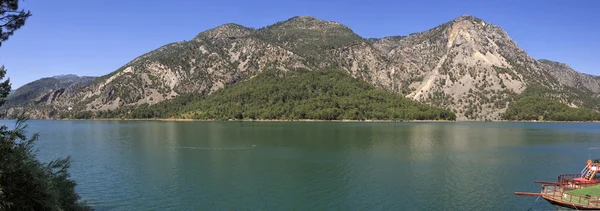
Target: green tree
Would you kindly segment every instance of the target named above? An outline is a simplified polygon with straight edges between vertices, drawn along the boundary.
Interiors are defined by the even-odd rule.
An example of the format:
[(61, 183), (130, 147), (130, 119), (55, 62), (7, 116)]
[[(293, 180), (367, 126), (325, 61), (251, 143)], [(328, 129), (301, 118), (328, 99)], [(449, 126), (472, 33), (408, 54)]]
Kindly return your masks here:
[(76, 183), (69, 179), (68, 169), (70, 165), (70, 158), (62, 159), (58, 159), (48, 163), (43, 163), (37, 160), (33, 146), (38, 137), (37, 133), (30, 138), (25, 137), (26, 128), (25, 119), (19, 119), (16, 124), (14, 130), (8, 130), (7, 126), (0, 126), (0, 186), (2, 190), (0, 197), (0, 208), (4, 209), (29, 210), (88, 210), (86, 206), (78, 203), (79, 197), (75, 192), (74, 188)]
[(12, 36), (15, 31), (20, 28), (24, 25), (26, 20), (32, 15), (29, 11), (22, 10), (24, 9), (19, 10), (19, 0), (0, 0), (0, 46), (5, 41), (11, 36)]
[(561, 121), (596, 121), (600, 120), (600, 113), (596, 110), (588, 108), (573, 108), (568, 106), (555, 97), (558, 93), (548, 88), (535, 84), (529, 86), (517, 99), (517, 100), (509, 104), (509, 106), (503, 116), (507, 120), (515, 120), (519, 121), (526, 120), (538, 120)]
[[(55, 160), (49, 163), (43, 163), (37, 160), (33, 146), (38, 137), (38, 133), (29, 138), (25, 137), (26, 130), (25, 118), (20, 117), (14, 129), (10, 130), (6, 125), (0, 126), (0, 210), (88, 210), (87, 206), (78, 203), (79, 198), (74, 189), (76, 183), (69, 179), (68, 169), (70, 165), (70, 158)], [(24, 25), (26, 19), (31, 16), (30, 12), (18, 9), (19, 0), (0, 0), (0, 45), (10, 37), (15, 31)], [(8, 79), (0, 83), (0, 106), (4, 104), (11, 88), (10, 82)], [(5, 78), (6, 70), (3, 65), (0, 69), (0, 82)]]
[(293, 120), (302, 119), (335, 120), (351, 119), (349, 120), (455, 120), (456, 115), (448, 110), (422, 104), (377, 88), (340, 70), (318, 70), (312, 71), (300, 70), (285, 72), (274, 70), (268, 70), (251, 79), (206, 96), (183, 95), (173, 99), (161, 102), (156, 104), (122, 108), (107, 112), (96, 113), (95, 117), (104, 117), (117, 115), (125, 115), (129, 118), (168, 118), (172, 117), (202, 119), (222, 120), (235, 119), (278, 119)]

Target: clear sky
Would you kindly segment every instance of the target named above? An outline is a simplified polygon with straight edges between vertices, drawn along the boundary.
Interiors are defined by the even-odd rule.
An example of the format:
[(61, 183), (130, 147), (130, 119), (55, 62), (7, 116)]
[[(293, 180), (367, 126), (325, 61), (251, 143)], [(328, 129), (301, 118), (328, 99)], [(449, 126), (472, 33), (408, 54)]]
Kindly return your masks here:
[(189, 40), (198, 33), (225, 23), (236, 23), (250, 27), (258, 28), (299, 15), (310, 15), (321, 19), (340, 22), (348, 26), (363, 37), (378, 37), (407, 34), (427, 30), (464, 14), (472, 15), (501, 27), (531, 56), (537, 59), (544, 58), (566, 63), (578, 71), (600, 76), (600, 0), (571, 1), (567, 0), (504, 0), (500, 1), (474, 0), (447, 1), (443, 0), (397, 1), (305, 0), (288, 1), (276, 0), (249, 1), (243, 0), (212, 1), (180, 0), (28, 0), (20, 2), (22, 7), (31, 11), (33, 15), (22, 28), (0, 47), (0, 63), (6, 66), (14, 88), (40, 78), (69, 73), (80, 75), (99, 76), (113, 71), (136, 57), (170, 42)]

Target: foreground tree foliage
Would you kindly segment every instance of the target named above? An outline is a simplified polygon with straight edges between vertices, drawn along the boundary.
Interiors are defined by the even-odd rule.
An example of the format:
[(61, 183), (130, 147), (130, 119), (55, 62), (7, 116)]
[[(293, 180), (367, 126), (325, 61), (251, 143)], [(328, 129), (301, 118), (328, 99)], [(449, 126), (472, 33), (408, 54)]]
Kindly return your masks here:
[(534, 120), (561, 121), (600, 121), (600, 113), (591, 109), (583, 108), (572, 108), (561, 102), (555, 97), (553, 95), (552, 91), (542, 86), (536, 85), (532, 85), (527, 88), (515, 102), (511, 103), (504, 114), (504, 119), (509, 120), (521, 121)]
[(26, 19), (30, 17), (31, 13), (28, 11), (22, 10), (24, 9), (19, 10), (19, 0), (0, 0), (0, 46), (4, 41), (8, 40), (9, 37), (13, 35), (16, 30), (22, 27), (25, 23)]
[[(37, 160), (33, 146), (38, 137), (37, 133), (28, 139), (25, 134), (26, 125), (24, 118), (20, 118), (17, 122), (14, 129), (10, 131), (7, 126), (0, 126), (0, 210), (90, 210), (87, 206), (83, 205), (78, 202), (79, 198), (74, 189), (76, 183), (69, 179), (68, 169), (70, 165), (70, 158), (58, 159), (48, 163), (43, 163)], [(0, 99), (5, 99), (11, 86), (7, 82), (0, 83)], [(2, 67), (0, 70), (0, 80), (5, 76), (6, 70)]]
[[(17, 122), (14, 129), (10, 131), (7, 126), (0, 126), (0, 210), (88, 210), (89, 208), (78, 203), (79, 197), (75, 192), (74, 188), (76, 183), (69, 179), (68, 169), (70, 165), (70, 158), (58, 159), (46, 164), (37, 160), (35, 152), (33, 149), (34, 142), (39, 138), (37, 134), (28, 139), (25, 134), (26, 127), (24, 118), (20, 118)], [(7, 80), (0, 84), (0, 103), (3, 103), (10, 89), (10, 85)], [(5, 77), (6, 71), (3, 66), (0, 69), (0, 80)]]
[[(87, 206), (78, 203), (79, 198), (74, 189), (76, 183), (69, 179), (68, 169), (70, 165), (70, 158), (58, 159), (48, 163), (43, 163), (37, 160), (33, 146), (38, 137), (37, 133), (28, 139), (25, 134), (26, 125), (23, 117), (16, 122), (15, 128), (11, 130), (6, 126), (0, 126), (0, 210), (66, 210), (90, 210)], [(25, 21), (32, 14), (18, 9), (18, 0), (0, 0), (0, 44), (8, 39), (19, 28), (24, 25)], [(9, 79), (0, 83), (0, 106), (3, 105), (11, 89)], [(0, 82), (5, 76), (6, 70), (3, 65), (0, 69)]]
[[(287, 120), (311, 119), (318, 120), (455, 120), (457, 116), (451, 111), (426, 105), (376, 88), (365, 82), (350, 76), (344, 72), (336, 70), (325, 70), (313, 71), (299, 70), (286, 72), (274, 70), (264, 72), (252, 79), (218, 91), (208, 96), (192, 95), (186, 95), (150, 106), (146, 105), (135, 108), (124, 108), (111, 111), (97, 113), (95, 117), (102, 118), (187, 118), (212, 120), (245, 119), (259, 119), (268, 120), (272, 119)], [(77, 112), (72, 117), (88, 117), (93, 114), (89, 112)]]
[(74, 188), (77, 184), (69, 178), (68, 169), (70, 165), (70, 158), (58, 159), (48, 163), (42, 163), (37, 160), (33, 147), (34, 143), (39, 138), (37, 134), (28, 139), (25, 135), (25, 131), (26, 127), (24, 119), (19, 119), (16, 124), (15, 129), (9, 131), (7, 126), (0, 126), (0, 185), (1, 189), (0, 198), (0, 210), (90, 210), (85, 205), (78, 203), (79, 197), (75, 192)]

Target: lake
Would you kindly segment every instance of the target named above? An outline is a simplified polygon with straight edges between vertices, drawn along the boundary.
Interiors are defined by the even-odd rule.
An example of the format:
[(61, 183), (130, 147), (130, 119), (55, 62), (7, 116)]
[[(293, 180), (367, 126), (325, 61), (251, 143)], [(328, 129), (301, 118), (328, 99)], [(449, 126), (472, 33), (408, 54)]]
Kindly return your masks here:
[[(338, 123), (316, 122), (177, 122), (155, 121), (29, 121), (29, 132), (39, 132), (41, 136), (36, 145), (40, 159), (45, 161), (70, 155), (72, 159), (71, 176), (78, 184), (76, 190), (95, 210), (528, 210), (541, 210), (554, 209), (546, 201), (532, 197), (517, 197), (512, 194), (516, 191), (540, 192), (540, 185), (534, 184), (534, 180), (555, 180), (560, 173), (579, 173), (589, 156), (600, 157), (600, 151), (587, 149), (600, 146), (600, 123), (494, 123), (472, 122), (442, 123)], [(14, 121), (2, 121), (2, 124), (12, 125)]]

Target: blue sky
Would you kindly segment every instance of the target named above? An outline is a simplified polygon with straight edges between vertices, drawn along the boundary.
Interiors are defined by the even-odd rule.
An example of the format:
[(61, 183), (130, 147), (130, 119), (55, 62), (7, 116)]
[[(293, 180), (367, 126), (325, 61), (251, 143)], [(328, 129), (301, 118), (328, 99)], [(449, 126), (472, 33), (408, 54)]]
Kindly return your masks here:
[(94, 76), (108, 74), (136, 57), (163, 45), (172, 42), (191, 39), (198, 33), (225, 23), (237, 23), (250, 27), (258, 28), (299, 15), (310, 15), (321, 19), (342, 22), (363, 37), (379, 37), (395, 35), (405, 35), (426, 30), (465, 14), (473, 15), (501, 27), (531, 56), (537, 59), (544, 58), (566, 63), (578, 71), (600, 76), (600, 0), (569, 1), (539, 0), (502, 1), (466, 0), (459, 1), (431, 0), (409, 1), (381, 1), (319, 0), (287, 1), (275, 0), (253, 1), (231, 0), (227, 1), (157, 0), (134, 1), (130, 0), (28, 0), (20, 3), (23, 8), (30, 10), (33, 15), (24, 26), (0, 47), (0, 63), (5, 65), (14, 88), (43, 77), (69, 73)]

